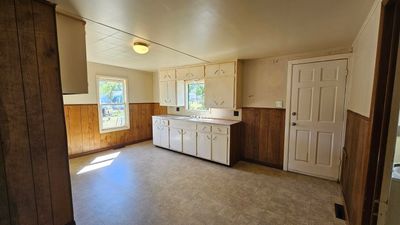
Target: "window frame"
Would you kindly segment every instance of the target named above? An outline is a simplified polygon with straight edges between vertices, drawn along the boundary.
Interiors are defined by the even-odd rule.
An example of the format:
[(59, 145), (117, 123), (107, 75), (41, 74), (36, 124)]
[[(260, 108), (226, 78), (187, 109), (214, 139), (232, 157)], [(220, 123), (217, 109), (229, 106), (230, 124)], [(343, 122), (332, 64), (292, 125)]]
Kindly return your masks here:
[(203, 79), (197, 79), (195, 80), (186, 80), (185, 83), (185, 102), (186, 107), (185, 107), (187, 111), (194, 112), (205, 112), (210, 111), (210, 109), (206, 107), (205, 102), (205, 92), (204, 95), (204, 106), (207, 108), (203, 109), (190, 109), (189, 106), (189, 87), (187, 87), (191, 84), (195, 84), (200, 83), (204, 84), (204, 89), (206, 88), (205, 85), (205, 80)]
[[(96, 85), (98, 113), (99, 125), (99, 130), (100, 134), (108, 133), (118, 131), (129, 130), (130, 128), (130, 115), (129, 111), (128, 90), (128, 79), (124, 77), (109, 76), (101, 75), (96, 75)], [(101, 80), (120, 81), (124, 82), (123, 83), (124, 97), (124, 103), (122, 104), (101, 104), (100, 97), (100, 86), (99, 84)], [(103, 121), (101, 107), (103, 105), (124, 105), (125, 107), (125, 125), (120, 127), (111, 128), (105, 129), (103, 127)]]

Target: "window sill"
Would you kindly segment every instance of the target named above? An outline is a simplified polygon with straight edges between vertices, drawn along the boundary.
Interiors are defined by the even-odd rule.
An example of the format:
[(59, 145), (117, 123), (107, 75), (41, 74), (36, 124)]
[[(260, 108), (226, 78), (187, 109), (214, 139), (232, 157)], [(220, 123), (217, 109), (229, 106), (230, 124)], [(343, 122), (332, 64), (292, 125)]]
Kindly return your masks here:
[(102, 134), (114, 132), (126, 130), (129, 130), (130, 128), (129, 126), (125, 126), (123, 127), (108, 129), (100, 130), (100, 134)]

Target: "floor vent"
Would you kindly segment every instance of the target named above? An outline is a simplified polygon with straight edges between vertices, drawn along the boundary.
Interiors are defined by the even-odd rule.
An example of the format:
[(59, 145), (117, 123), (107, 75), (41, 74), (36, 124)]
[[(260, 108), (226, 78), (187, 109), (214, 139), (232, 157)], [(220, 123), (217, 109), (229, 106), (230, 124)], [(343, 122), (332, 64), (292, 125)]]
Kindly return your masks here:
[(345, 220), (346, 219), (345, 214), (344, 206), (341, 204), (339, 204), (335, 203), (335, 212), (336, 218), (343, 220)]

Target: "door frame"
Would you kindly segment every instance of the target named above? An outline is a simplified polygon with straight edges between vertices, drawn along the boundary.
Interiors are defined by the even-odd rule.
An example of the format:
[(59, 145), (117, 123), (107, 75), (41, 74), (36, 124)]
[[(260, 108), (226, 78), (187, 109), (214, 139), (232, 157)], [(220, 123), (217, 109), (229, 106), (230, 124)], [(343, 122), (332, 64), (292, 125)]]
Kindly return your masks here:
[[(348, 82), (347, 78), (350, 74), (350, 70), (349, 65), (351, 61), (352, 53), (346, 53), (344, 54), (340, 54), (309, 58), (293, 60), (288, 61), (287, 83), (286, 98), (286, 103), (285, 124), (284, 151), (284, 155), (283, 170), (288, 172), (289, 156), (289, 148), (290, 126), (291, 103), (292, 85), (292, 71), (294, 65), (304, 64), (317, 62), (330, 61), (345, 59), (348, 61), (347, 75), (346, 80), (345, 87), (345, 91), (344, 96), (345, 94), (344, 113), (344, 123), (346, 119), (345, 113), (347, 106), (347, 95), (348, 89), (347, 91)], [(344, 146), (345, 122), (344, 124), (342, 130), (341, 146)], [(340, 150), (342, 153), (342, 148)]]

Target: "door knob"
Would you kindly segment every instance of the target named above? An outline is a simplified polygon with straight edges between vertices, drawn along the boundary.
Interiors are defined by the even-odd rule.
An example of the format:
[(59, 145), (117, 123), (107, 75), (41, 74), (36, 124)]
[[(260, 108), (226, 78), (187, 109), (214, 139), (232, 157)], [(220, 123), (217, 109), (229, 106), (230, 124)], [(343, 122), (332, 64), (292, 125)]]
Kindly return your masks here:
[(296, 116), (297, 113), (296, 112), (292, 112), (292, 116)]
[(292, 122), (292, 126), (296, 126), (297, 124), (294, 122)]

